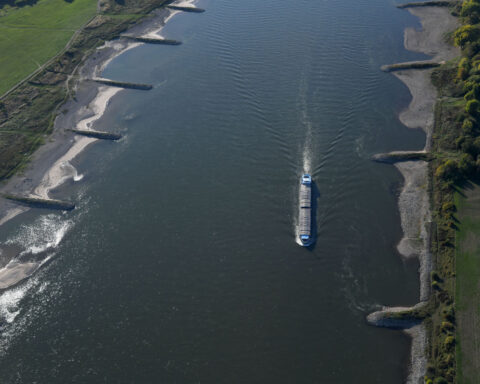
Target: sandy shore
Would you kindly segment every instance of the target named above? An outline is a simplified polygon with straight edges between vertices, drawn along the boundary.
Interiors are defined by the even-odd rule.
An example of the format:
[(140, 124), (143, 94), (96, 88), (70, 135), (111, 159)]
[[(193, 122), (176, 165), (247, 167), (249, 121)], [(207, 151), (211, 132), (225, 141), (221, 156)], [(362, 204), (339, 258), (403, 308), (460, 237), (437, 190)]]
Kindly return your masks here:
[[(450, 45), (445, 40), (445, 33), (452, 31), (458, 27), (458, 20), (450, 14), (449, 9), (444, 7), (420, 7), (416, 8), (409, 8), (408, 11), (419, 18), (423, 29), (406, 28), (404, 36), (404, 43), (407, 50), (431, 55), (433, 60), (438, 62), (447, 61), (459, 55), (459, 49)], [(412, 70), (395, 71), (393, 74), (401, 80), (408, 88), (413, 97), (408, 108), (400, 113), (399, 117), (402, 123), (410, 128), (420, 128), (424, 130), (427, 136), (425, 149), (430, 151), (431, 143), (431, 138), (434, 120), (433, 110), (437, 96), (437, 92), (430, 79), (433, 70)]]
[[(420, 289), (419, 297), (420, 303), (429, 299), (430, 293), (430, 273), (432, 269), (432, 258), (430, 250), (430, 234), (431, 216), (428, 189), (428, 164), (424, 161), (407, 161), (395, 163), (395, 167), (400, 171), (405, 181), (399, 199), (399, 208), (402, 228), (404, 235), (397, 248), (403, 258), (419, 258), (419, 266)], [(406, 9), (412, 14), (420, 18), (422, 29), (406, 28), (404, 36), (405, 49), (430, 55), (434, 61), (440, 62), (452, 59), (460, 54), (458, 49), (448, 44), (445, 40), (445, 34), (458, 28), (458, 20), (451, 15), (449, 9), (445, 7), (419, 7)], [(399, 118), (403, 124), (410, 128), (422, 128), (426, 134), (425, 152), (430, 150), (434, 123), (434, 107), (437, 96), (437, 92), (431, 81), (432, 69), (420, 70), (414, 69), (393, 72), (408, 88), (412, 96), (412, 100), (406, 110), (400, 113)], [(425, 353), (427, 342), (426, 328), (421, 324), (404, 324), (396, 328), (402, 328), (412, 339), (412, 345), (407, 383), (423, 383), (427, 361)], [(399, 309), (386, 307), (382, 310), (366, 317), (371, 324), (383, 326), (381, 322), (376, 324), (384, 313), (399, 311)]]
[[(22, 195), (27, 195), (44, 198), (49, 198), (49, 193), (57, 188), (70, 178), (77, 182), (82, 179), (73, 165), (72, 160), (98, 139), (73, 134), (72, 129), (90, 130), (94, 128), (95, 122), (101, 118), (113, 98), (124, 90), (120, 88), (106, 86), (93, 82), (84, 80), (100, 76), (102, 72), (113, 59), (128, 50), (142, 44), (121, 38), (106, 43), (87, 58), (77, 74), (79, 79), (75, 85), (75, 98), (68, 101), (60, 108), (61, 112), (56, 118), (52, 135), (48, 139), (47, 143), (37, 150), (32, 157), (30, 164), (25, 171), (12, 177), (8, 182), (0, 188), (0, 192)], [(5, 289), (15, 285), (34, 273), (40, 266), (44, 264), (45, 260), (22, 260), (22, 255), (17, 252), (0, 259), (0, 289)], [(157, 33), (164, 27), (165, 23), (180, 11), (162, 8), (153, 12), (153, 17), (146, 20), (130, 29), (127, 34), (137, 36), (153, 36), (158, 37)], [(4, 199), (0, 199), (0, 226), (13, 218), (29, 209)], [(181, 4), (191, 6), (193, 2), (188, 1)]]
[[(90, 144), (98, 139), (76, 135), (74, 139), (74, 143), (66, 153), (55, 162), (43, 177), (40, 183), (33, 192), (32, 195), (47, 199), (49, 198), (49, 191), (58, 187), (70, 178), (75, 177), (76, 171), (70, 162)], [(82, 120), (76, 124), (75, 129), (86, 130), (91, 130), (94, 123), (104, 114), (109, 102), (122, 89), (111, 87), (102, 86), (98, 88), (98, 92), (95, 98), (89, 105), (84, 107), (86, 111), (89, 110), (93, 115)]]
[[(7, 193), (48, 197), (48, 192), (56, 188), (69, 178), (75, 177), (74, 172), (67, 164), (72, 160), (90, 144), (97, 140), (76, 135), (69, 130), (75, 128), (85, 130), (92, 129), (96, 120), (101, 118), (112, 98), (120, 92), (121, 88), (103, 86), (94, 82), (83, 80), (99, 76), (108, 64), (116, 57), (140, 44), (122, 38), (106, 43), (87, 59), (82, 67), (78, 70), (79, 79), (75, 86), (75, 99), (71, 99), (62, 106), (61, 110), (66, 112), (58, 115), (55, 121), (53, 132), (47, 143), (37, 150), (32, 157), (30, 164), (25, 171), (11, 178), (8, 183), (0, 188), (0, 192)], [(130, 29), (128, 34), (141, 36), (160, 30), (174, 11), (166, 9), (161, 9), (153, 13), (156, 16)], [(5, 200), (0, 200), (0, 224), (4, 223), (19, 213), (18, 205)]]

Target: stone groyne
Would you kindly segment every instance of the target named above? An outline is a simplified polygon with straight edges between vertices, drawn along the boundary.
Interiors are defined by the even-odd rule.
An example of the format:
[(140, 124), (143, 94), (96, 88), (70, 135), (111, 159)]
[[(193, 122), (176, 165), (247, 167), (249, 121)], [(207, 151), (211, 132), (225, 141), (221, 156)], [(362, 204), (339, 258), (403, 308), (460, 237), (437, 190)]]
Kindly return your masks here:
[(392, 151), (392, 152), (376, 154), (372, 156), (372, 160), (377, 162), (384, 163), (393, 164), (399, 162), (421, 160), (426, 161), (430, 161), (431, 156), (428, 152), (424, 151)]
[(121, 37), (134, 41), (148, 44), (169, 45), (181, 45), (182, 43), (181, 41), (169, 39), (157, 38), (144, 37), (140, 36), (140, 37), (128, 35), (121, 35)]
[(428, 169), (434, 119), (434, 107), (437, 96), (437, 92), (431, 81), (433, 68), (459, 55), (459, 51), (446, 42), (445, 35), (458, 27), (457, 19), (450, 12), (451, 1), (433, 1), (425, 3), (415, 3), (403, 4), (398, 8), (405, 8), (413, 15), (419, 17), (423, 29), (406, 28), (404, 36), (404, 44), (406, 49), (432, 56), (431, 60), (417, 62), (399, 63), (382, 67), (382, 70), (390, 72), (404, 83), (410, 91), (412, 99), (409, 105), (399, 116), (400, 121), (408, 128), (417, 129), (421, 128), (426, 134), (425, 149), (420, 151), (397, 151), (372, 156), (372, 160), (379, 162), (393, 164), (404, 177), (404, 183), (398, 203), (402, 228), (404, 235), (396, 248), (403, 259), (417, 258), (419, 262), (419, 278), (420, 282), (419, 303), (411, 307), (386, 307), (367, 316), (367, 321), (370, 325), (402, 330), (412, 338), (409, 372), (406, 382), (410, 384), (423, 382), (427, 364), (427, 333), (422, 320), (426, 313), (425, 309), (431, 293), (430, 282), (430, 274), (432, 270), (432, 257), (430, 247), (430, 237), (432, 223), (430, 208)]
[(201, 13), (205, 12), (205, 9), (195, 7), (191, 6), (183, 6), (171, 5), (167, 5), (167, 8), (169, 8), (173, 10), (188, 12), (197, 13)]
[(413, 61), (411, 62), (398, 63), (389, 65), (383, 65), (380, 69), (385, 72), (390, 72), (408, 69), (427, 69), (437, 67), (444, 63), (432, 61)]
[(91, 81), (110, 86), (129, 89), (145, 90), (149, 90), (153, 89), (153, 86), (149, 84), (133, 83), (129, 82), (117, 81), (107, 79), (99, 78), (92, 78)]
[(72, 129), (71, 131), (77, 134), (98, 139), (115, 141), (121, 139), (122, 135), (118, 134), (101, 131), (92, 130), (88, 130)]
[(9, 200), (31, 207), (38, 208), (43, 208), (57, 210), (62, 210), (69, 211), (75, 209), (75, 204), (71, 202), (58, 200), (54, 199), (46, 199), (28, 196), (22, 196), (7, 194), (3, 194), (2, 197)]

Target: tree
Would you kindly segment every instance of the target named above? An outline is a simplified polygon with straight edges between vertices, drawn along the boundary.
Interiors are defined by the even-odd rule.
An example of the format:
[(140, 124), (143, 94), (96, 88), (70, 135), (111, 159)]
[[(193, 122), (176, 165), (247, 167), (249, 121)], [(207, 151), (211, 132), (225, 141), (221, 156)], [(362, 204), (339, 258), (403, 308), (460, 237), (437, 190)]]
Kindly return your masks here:
[(468, 114), (473, 117), (477, 117), (480, 110), (480, 103), (479, 101), (474, 99), (475, 100), (470, 100), (467, 102), (465, 110), (466, 110), (467, 114)]
[(473, 134), (474, 128), (474, 123), (468, 118), (464, 120), (462, 126), (462, 130), (465, 135), (469, 135)]
[(469, 43), (476, 41), (480, 35), (480, 30), (478, 26), (475, 26), (468, 24), (457, 29), (454, 33), (454, 39), (455, 45), (459, 46), (459, 47), (463, 48)]
[(474, 171), (476, 167), (476, 165), (474, 159), (470, 154), (466, 153), (462, 154), (462, 155), (458, 164), (458, 168), (461, 173), (466, 176), (470, 176)]
[(475, 24), (477, 24), (480, 20), (480, 4), (478, 0), (468, 0), (463, 3), (462, 8), (460, 14), (460, 16), (468, 19), (470, 23)]
[(460, 60), (458, 67), (457, 77), (462, 80), (466, 80), (468, 78), (469, 72), (471, 68), (470, 62), (469, 62), (468, 58), (465, 57)]
[(461, 175), (460, 174), (457, 162), (455, 160), (449, 159), (444, 162), (444, 163), (437, 167), (436, 171), (435, 172), (435, 176), (445, 181), (455, 181), (459, 180)]
[(480, 97), (480, 85), (476, 84), (472, 86), (470, 91), (469, 91), (465, 94), (464, 99), (467, 100), (479, 99)]

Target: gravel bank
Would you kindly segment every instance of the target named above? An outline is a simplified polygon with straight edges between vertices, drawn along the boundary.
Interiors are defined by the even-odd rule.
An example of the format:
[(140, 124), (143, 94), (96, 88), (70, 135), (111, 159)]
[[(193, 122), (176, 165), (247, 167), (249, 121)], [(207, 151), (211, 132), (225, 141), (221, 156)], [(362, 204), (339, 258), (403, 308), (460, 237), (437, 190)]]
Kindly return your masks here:
[[(429, 247), (430, 240), (429, 236), (431, 217), (428, 190), (428, 164), (423, 161), (414, 161), (394, 164), (406, 180), (399, 198), (399, 208), (404, 236), (396, 248), (404, 258), (418, 257), (420, 265), (419, 271), (420, 285), (420, 301), (428, 300), (430, 293), (430, 273), (432, 269), (432, 259)], [(452, 59), (460, 54), (458, 48), (451, 46), (445, 39), (445, 35), (458, 27), (458, 20), (451, 15), (449, 9), (444, 7), (422, 7), (407, 9), (412, 14), (420, 18), (422, 29), (406, 28), (404, 36), (405, 49), (430, 55), (434, 61), (444, 61)], [(432, 69), (426, 70), (417, 70), (413, 69), (394, 73), (408, 88), (412, 96), (412, 100), (406, 110), (402, 111), (399, 117), (403, 124), (410, 128), (422, 128), (426, 134), (425, 150), (429, 151), (431, 147), (432, 133), (434, 121), (434, 107), (437, 96), (437, 92), (431, 81)], [(407, 384), (422, 383), (426, 370), (426, 360), (425, 349), (427, 345), (427, 337), (425, 328), (422, 324), (404, 330), (412, 339), (412, 346)]]
[[(430, 295), (430, 273), (432, 269), (432, 258), (430, 250), (430, 230), (431, 216), (428, 189), (428, 162), (416, 160), (395, 163), (395, 167), (400, 171), (404, 178), (405, 182), (399, 198), (399, 207), (402, 227), (404, 235), (397, 247), (400, 254), (405, 258), (417, 257), (419, 261), (420, 292), (419, 297), (420, 302), (428, 300)], [(449, 44), (445, 39), (445, 35), (458, 27), (458, 20), (450, 14), (450, 10), (445, 7), (420, 7), (407, 9), (412, 14), (420, 18), (422, 29), (406, 28), (404, 36), (404, 42), (406, 49), (431, 56), (433, 61), (441, 62), (452, 59), (460, 54), (459, 50)], [(399, 118), (403, 124), (410, 128), (423, 129), (426, 134), (425, 152), (431, 149), (432, 132), (434, 123), (434, 107), (437, 96), (437, 92), (431, 81), (432, 69), (410, 69), (393, 72), (408, 88), (412, 96), (412, 100), (406, 110), (400, 113)], [(407, 323), (391, 324), (382, 317), (389, 312), (395, 312), (395, 308), (384, 308), (384, 310), (368, 315), (367, 320), (370, 324), (381, 326), (390, 326), (394, 328), (402, 328), (412, 339), (412, 345), (407, 383), (412, 384), (423, 383), (426, 370), (427, 359), (425, 353), (427, 345), (427, 336), (425, 327), (421, 324)]]
[(431, 254), (429, 250), (429, 230), (431, 219), (427, 186), (428, 174), (428, 164), (424, 161), (407, 161), (394, 164), (404, 177), (405, 182), (399, 198), (399, 207), (402, 227), (404, 235), (397, 247), (398, 251), (403, 257), (407, 258), (418, 257), (420, 264), (420, 301), (428, 300), (430, 292), (430, 281), (429, 277), (432, 266), (431, 263)]

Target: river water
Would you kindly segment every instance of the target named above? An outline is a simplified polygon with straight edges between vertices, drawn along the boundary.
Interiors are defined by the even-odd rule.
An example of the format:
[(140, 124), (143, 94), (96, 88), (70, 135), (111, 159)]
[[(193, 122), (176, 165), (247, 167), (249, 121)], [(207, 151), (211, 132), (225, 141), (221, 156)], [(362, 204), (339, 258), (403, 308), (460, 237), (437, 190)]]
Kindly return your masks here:
[[(49, 259), (32, 278), (0, 295), (0, 370), (3, 383), (97, 383), (400, 383), (405, 379), (410, 341), (403, 333), (366, 326), (365, 315), (383, 305), (409, 305), (419, 301), (418, 263), (403, 263), (395, 248), (402, 234), (396, 203), (403, 179), (394, 167), (370, 162), (371, 154), (391, 150), (424, 148), (424, 133), (403, 127), (396, 116), (409, 103), (409, 91), (395, 78), (378, 70), (381, 64), (423, 57), (404, 50), (403, 31), (406, 26), (419, 26), (419, 21), (387, 0), (201, 0), (197, 5), (208, 9), (204, 14), (181, 13), (173, 17), (160, 34), (184, 42), (181, 46), (142, 45), (113, 60), (103, 73), (106, 78), (154, 84), (152, 92), (126, 90), (116, 94), (96, 128), (125, 134), (121, 142), (97, 142), (73, 161), (79, 176), (52, 195), (77, 201), (78, 208), (70, 214), (31, 210), (1, 227), (1, 242)], [(309, 250), (297, 245), (295, 236), (298, 184), (303, 171), (311, 172), (315, 183), (315, 245)]]

